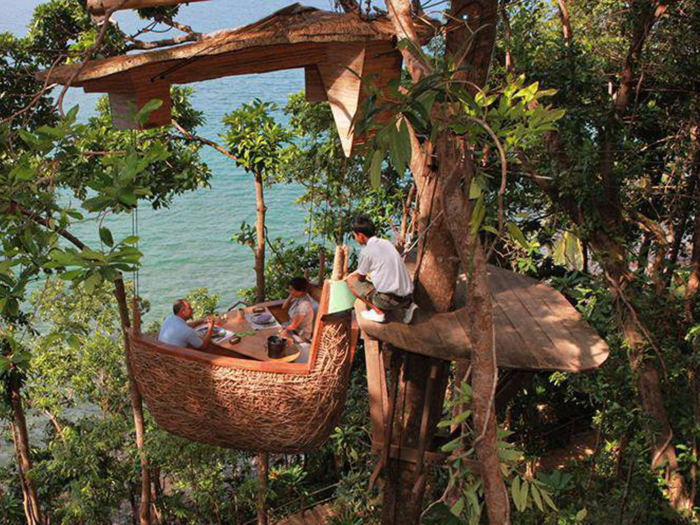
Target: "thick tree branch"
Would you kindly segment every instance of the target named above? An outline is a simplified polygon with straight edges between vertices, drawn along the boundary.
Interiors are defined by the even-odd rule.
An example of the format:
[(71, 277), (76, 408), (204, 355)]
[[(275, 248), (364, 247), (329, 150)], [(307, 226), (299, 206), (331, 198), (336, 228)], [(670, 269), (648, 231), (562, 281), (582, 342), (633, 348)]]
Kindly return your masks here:
[(413, 81), (418, 82), (425, 76), (431, 73), (431, 68), (419, 54), (421, 46), (415, 27), (412, 16), (412, 9), (409, 0), (386, 0), (389, 16), (393, 24), (396, 35), (399, 41), (407, 40), (411, 45), (401, 47), (401, 52), (403, 56), (405, 65)]
[(106, 11), (102, 22), (102, 26), (94, 43), (84, 54), (84, 58), (81, 64), (74, 72), (64, 86), (59, 96), (56, 104), (62, 116), (66, 116), (63, 110), (63, 100), (68, 90), (77, 77), (83, 72), (89, 61), (101, 47), (110, 24), (110, 19), (112, 14), (123, 7), (128, 0), (122, 0), (114, 7)]
[(648, 37), (654, 25), (665, 13), (670, 2), (666, 0), (659, 0), (645, 3), (646, 10), (635, 19), (627, 53), (620, 74), (620, 84), (618, 90), (613, 96), (613, 101), (603, 135), (601, 174), (605, 191), (604, 196), (605, 207), (601, 211), (601, 216), (607, 224), (612, 226), (621, 224), (619, 211), (621, 207), (620, 182), (614, 174), (613, 164), (617, 130), (621, 116), (628, 108), (632, 92), (635, 88), (634, 75)]
[(562, 22), (562, 29), (564, 37), (565, 45), (567, 51), (567, 55), (569, 55), (571, 50), (571, 43), (573, 35), (572, 26), (571, 27), (569, 12), (566, 0), (558, 0), (559, 11), (559, 15)]
[(171, 124), (183, 135), (185, 139), (203, 144), (211, 147), (235, 162), (239, 162), (236, 156), (235, 156), (228, 150), (222, 146), (210, 140), (193, 134), (186, 130), (177, 122), (174, 119)]
[(201, 40), (201, 35), (193, 33), (189, 34), (181, 35), (172, 38), (148, 42), (135, 39), (130, 40), (132, 43), (125, 48), (125, 52), (136, 50), (150, 50), (165, 47), (173, 46), (188, 42), (197, 42)]
[(360, 15), (361, 13), (361, 8), (359, 4), (356, 0), (336, 0), (336, 5), (338, 5), (347, 13), (354, 13)]

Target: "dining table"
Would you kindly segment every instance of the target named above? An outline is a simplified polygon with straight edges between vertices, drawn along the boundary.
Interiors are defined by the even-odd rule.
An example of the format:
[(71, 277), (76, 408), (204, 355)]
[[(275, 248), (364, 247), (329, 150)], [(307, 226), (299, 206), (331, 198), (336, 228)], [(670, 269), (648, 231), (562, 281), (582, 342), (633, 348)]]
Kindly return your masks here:
[[(249, 358), (261, 361), (270, 361), (291, 362), (301, 352), (291, 337), (286, 338), (286, 346), (281, 356), (273, 358), (268, 355), (267, 348), (268, 337), (278, 335), (282, 329), (283, 317), (280, 307), (255, 305), (232, 310), (220, 316), (215, 317), (215, 325), (226, 330), (227, 334), (222, 337), (212, 339), (208, 350), (221, 355)], [(255, 322), (262, 313), (270, 315), (270, 321), (266, 323)], [(234, 336), (241, 340), (231, 340)], [(199, 323), (195, 329), (202, 326)]]

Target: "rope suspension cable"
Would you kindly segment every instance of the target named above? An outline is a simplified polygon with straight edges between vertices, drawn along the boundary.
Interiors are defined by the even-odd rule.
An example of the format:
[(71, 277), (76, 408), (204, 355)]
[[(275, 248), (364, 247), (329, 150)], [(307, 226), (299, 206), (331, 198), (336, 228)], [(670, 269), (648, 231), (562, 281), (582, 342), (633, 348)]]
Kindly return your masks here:
[[(132, 224), (132, 236), (137, 238), (135, 247), (138, 251), (139, 247), (139, 232), (138, 209), (138, 201), (131, 214)], [(140, 281), (139, 266), (136, 265), (132, 274), (132, 280), (134, 287), (134, 296), (138, 298), (140, 297)], [(131, 132), (131, 138), (132, 146), (136, 151), (138, 140), (136, 133), (136, 130), (132, 129)]]
[(307, 244), (306, 248), (307, 254), (310, 250), (311, 240), (313, 231), (314, 223), (315, 194), (315, 177), (313, 177), (311, 185), (311, 206), (309, 210), (309, 222), (307, 240)]

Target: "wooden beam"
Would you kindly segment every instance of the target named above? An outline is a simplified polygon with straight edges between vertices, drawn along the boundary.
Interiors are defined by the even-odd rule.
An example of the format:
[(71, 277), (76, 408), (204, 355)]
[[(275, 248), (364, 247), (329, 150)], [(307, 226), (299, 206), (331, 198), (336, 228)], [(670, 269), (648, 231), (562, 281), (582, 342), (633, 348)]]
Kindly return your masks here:
[(321, 76), (317, 67), (315, 66), (308, 66), (304, 68), (305, 72), (305, 97), (308, 102), (324, 102), (328, 100)]
[[(148, 79), (132, 74), (122, 85), (120, 90), (110, 92), (109, 97), (113, 126), (117, 129), (145, 129), (169, 125), (171, 121), (171, 108), (170, 85), (162, 82), (152, 83)], [(133, 119), (134, 113), (144, 107), (149, 101), (155, 99), (162, 100), (162, 105), (151, 113), (146, 123), (142, 126)]]
[[(202, 55), (186, 59), (164, 61), (139, 66), (126, 71), (117, 68), (112, 74), (94, 80), (90, 80), (74, 85), (83, 87), (86, 92), (111, 92), (122, 88), (127, 71), (137, 74), (147, 82), (165, 82), (169, 84), (184, 84), (231, 76), (262, 73), (313, 66), (319, 62), (326, 60), (326, 43), (301, 43), (299, 44), (282, 44), (247, 48), (216, 54)], [(129, 55), (128, 59), (139, 60), (140, 55)]]
[(365, 339), (364, 341), (367, 387), (368, 385), (369, 404), (371, 420), (371, 427), (372, 443), (379, 443), (384, 441), (384, 434), (385, 430), (384, 423), (384, 406), (386, 402), (387, 394), (385, 387), (384, 378), (385, 372), (379, 348), (380, 344), (378, 341)]
[[(391, 99), (391, 90), (388, 85), (393, 81), (400, 82), (402, 66), (402, 56), (393, 43), (385, 41), (374, 41), (367, 44), (363, 69), (363, 86), (360, 98), (360, 106), (368, 95), (368, 90), (370, 86), (379, 93), (377, 104), (383, 104)], [(357, 146), (364, 144), (370, 139), (372, 135), (366, 136), (353, 135), (353, 149)], [(380, 124), (386, 123), (391, 115), (387, 112), (382, 112), (375, 118), (375, 123)]]
[(359, 106), (366, 43), (335, 43), (327, 45), (326, 60), (318, 64), (318, 69), (324, 85), (345, 155), (349, 157), (352, 153), (353, 139), (353, 120)]

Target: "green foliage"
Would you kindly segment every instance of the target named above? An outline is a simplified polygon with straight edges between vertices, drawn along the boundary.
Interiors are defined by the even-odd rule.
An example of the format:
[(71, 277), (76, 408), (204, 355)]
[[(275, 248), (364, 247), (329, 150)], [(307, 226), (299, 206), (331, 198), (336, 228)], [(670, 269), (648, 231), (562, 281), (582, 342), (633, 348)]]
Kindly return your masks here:
[(281, 124), (277, 123), (271, 113), (277, 110), (277, 105), (256, 99), (250, 104), (245, 104), (225, 116), (223, 121), (227, 128), (226, 134), (222, 137), (230, 151), (237, 158), (237, 163), (247, 171), (257, 174), (266, 175), (273, 174), (278, 168), (281, 161), (281, 152), (283, 145), (291, 140), (291, 135)]
[(373, 220), (382, 234), (390, 232), (400, 218), (411, 183), (404, 173), (399, 174), (388, 166), (384, 167), (379, 175), (383, 183), (380, 187), (369, 184), (362, 170), (361, 157), (355, 156), (349, 159), (345, 157), (328, 103), (308, 103), (303, 93), (299, 92), (290, 96), (284, 110), (296, 139), (283, 151), (283, 160), (276, 178), (280, 182), (298, 184), (306, 190), (298, 202), (307, 206), (309, 213), (307, 228), (313, 237), (317, 236), (337, 244), (342, 243), (349, 231), (353, 220), (359, 214), (367, 215)]
[(220, 299), (218, 295), (210, 295), (206, 288), (198, 288), (190, 291), (185, 297), (190, 304), (193, 310), (193, 319), (202, 318), (216, 313), (216, 309), (219, 303)]
[[(329, 278), (332, 267), (333, 252), (330, 247), (325, 247), (318, 244), (305, 245), (297, 244), (292, 241), (285, 241), (280, 238), (276, 238), (270, 244), (271, 254), (267, 261), (265, 269), (266, 289), (266, 295), (269, 300), (282, 299), (289, 295), (289, 282), (292, 277), (301, 276), (308, 270), (312, 281), (317, 281), (319, 269), (321, 253), (325, 253), (326, 265), (324, 278)], [(238, 289), (238, 295), (245, 302), (251, 304), (255, 303), (255, 287), (245, 289)], [(241, 238), (235, 235), (236, 239)]]

